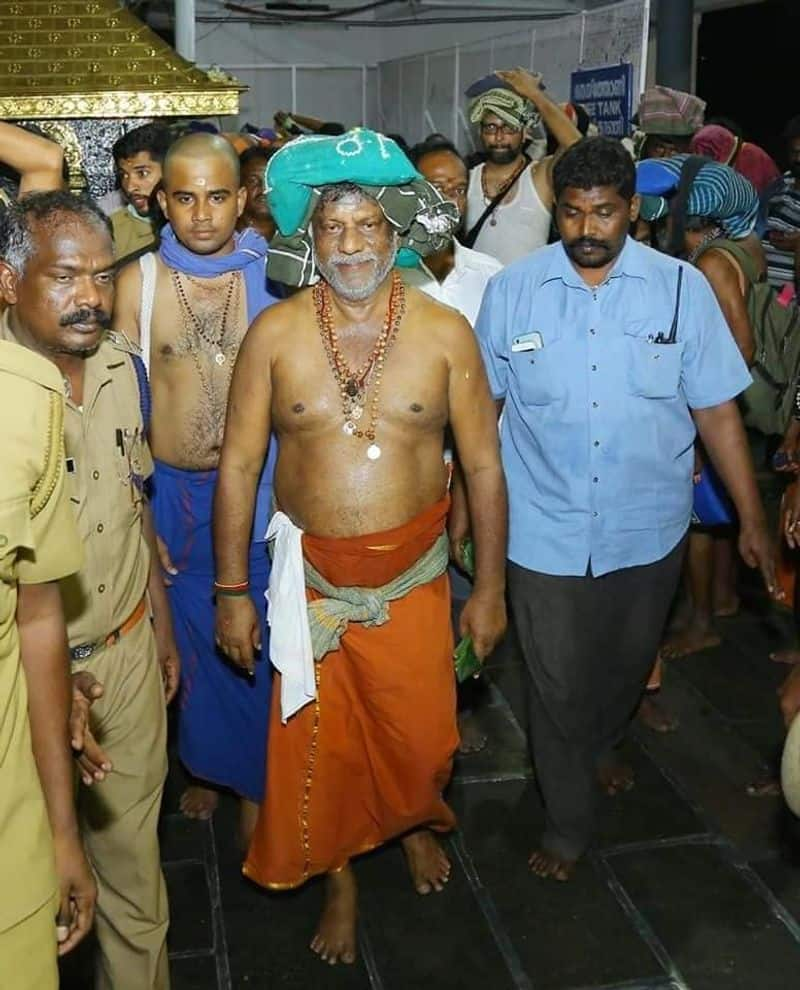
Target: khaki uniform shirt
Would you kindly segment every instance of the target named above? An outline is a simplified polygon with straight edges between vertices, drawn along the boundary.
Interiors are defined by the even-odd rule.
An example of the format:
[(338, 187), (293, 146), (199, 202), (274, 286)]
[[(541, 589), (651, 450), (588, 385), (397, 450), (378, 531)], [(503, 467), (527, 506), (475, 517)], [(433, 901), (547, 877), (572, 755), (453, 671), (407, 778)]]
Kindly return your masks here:
[(3, 885), (0, 900), (0, 933), (28, 917), (44, 905), (56, 889), (51, 832), (31, 746), (26, 682), (20, 659), (16, 614), (18, 583), (36, 584), (60, 579), (76, 571), (82, 563), (82, 550), (68, 496), (63, 445), (63, 381), (54, 364), (18, 345), (0, 341), (0, 462), (3, 477), (0, 486), (0, 876)]
[[(64, 430), (67, 461), (67, 483), (80, 534), (84, 544), (86, 560), (81, 571), (61, 583), (70, 648), (100, 641), (123, 625), (137, 607), (145, 593), (149, 576), (150, 557), (142, 526), (144, 480), (153, 473), (153, 463), (144, 433), (138, 381), (130, 356), (139, 350), (122, 335), (109, 332), (95, 354), (85, 360), (82, 408), (66, 398)], [(7, 340), (11, 333), (5, 318), (1, 333)]]
[(143, 252), (155, 246), (158, 239), (155, 231), (149, 220), (133, 218), (126, 206), (113, 212), (109, 218), (112, 226), (115, 256), (118, 262), (137, 252)]

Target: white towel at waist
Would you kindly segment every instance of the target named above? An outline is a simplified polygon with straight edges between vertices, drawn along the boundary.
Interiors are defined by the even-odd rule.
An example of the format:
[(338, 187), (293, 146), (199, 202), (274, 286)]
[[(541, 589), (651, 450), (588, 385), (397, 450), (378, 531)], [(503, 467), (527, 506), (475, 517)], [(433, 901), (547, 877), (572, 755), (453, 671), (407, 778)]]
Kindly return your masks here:
[(281, 675), (281, 715), (283, 724), (304, 706), (316, 698), (316, 681), (307, 606), (305, 575), (301, 540), (303, 532), (284, 513), (277, 511), (271, 518), (266, 535), (266, 541), (275, 540), (269, 584), (265, 594), (268, 603), (267, 616), (270, 627), (270, 660)]

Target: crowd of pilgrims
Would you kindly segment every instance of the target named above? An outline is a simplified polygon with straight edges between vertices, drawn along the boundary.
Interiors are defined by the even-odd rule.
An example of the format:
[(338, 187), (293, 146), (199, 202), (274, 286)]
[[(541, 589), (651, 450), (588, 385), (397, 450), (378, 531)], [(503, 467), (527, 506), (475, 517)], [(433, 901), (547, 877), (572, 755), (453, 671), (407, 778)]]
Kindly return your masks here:
[[(800, 366), (800, 116), (786, 122), (780, 165), (728, 118), (710, 118), (700, 97), (658, 85), (642, 93), (630, 136), (610, 147), (582, 106), (553, 101), (537, 75), (515, 68), (479, 79), (465, 93), (475, 148), (468, 156), (438, 132), (419, 142), (280, 110), (271, 124), (225, 133), (207, 121), (149, 123), (129, 130), (112, 147), (116, 190), (88, 206), (68, 197), (62, 151), (34, 128), (0, 125), (2, 338), (48, 354), (27, 327), (25, 283), (48, 244), (66, 236), (53, 218), (68, 214), (91, 231), (106, 217), (113, 236), (113, 264), (88, 311), (106, 312), (103, 362), (124, 355), (130, 379), (118, 385), (113, 451), (122, 456), (137, 528), (108, 551), (95, 548), (117, 509), (95, 508), (87, 464), (101, 465), (101, 413), (91, 414), (89, 390), (62, 367), (68, 483), (76, 484), (88, 561), (107, 570), (83, 581), (83, 594), (95, 602), (109, 584), (136, 583), (135, 591), (94, 621), (71, 618), (69, 592), (63, 594), (73, 678), (70, 739), (81, 792), (77, 811), (82, 851), (63, 852), (47, 786), (43, 783), (55, 841), (60, 906), (44, 905), (62, 955), (96, 923), (100, 985), (118, 990), (168, 987), (167, 908), (156, 833), (166, 765), (165, 705), (174, 702), (176, 750), (188, 780), (180, 810), (191, 819), (211, 818), (223, 791), (241, 800), (240, 842), (247, 876), (271, 888), (294, 887), (316, 873), (329, 873), (329, 899), (311, 948), (329, 963), (354, 961), (355, 892), (336, 877), (354, 855), (391, 836), (367, 831), (322, 853), (313, 847), (315, 791), (299, 754), (295, 779), (279, 784), (294, 803), (288, 822), (270, 824), (270, 779), (282, 729), (305, 719), (309, 734), (294, 747), (317, 746), (322, 690), (308, 671), (284, 668), (268, 645), (283, 601), (275, 590), (266, 622), (264, 596), (271, 579), (265, 536), (288, 543), (297, 531), (273, 512), (274, 440), (254, 489), (255, 519), (247, 576), (222, 573), (212, 545), (213, 503), (229, 505), (215, 488), (233, 368), (248, 325), (271, 306), (293, 306), (308, 287), (346, 433), (364, 441), (368, 461), (387, 460), (380, 429), (380, 388), (417, 291), (455, 311), (477, 332), (493, 399), (507, 398), (500, 429), (514, 432), (518, 416), (502, 378), (520, 357), (547, 361), (550, 326), (534, 305), (504, 355), (496, 327), (543, 269), (568, 255), (582, 273), (608, 245), (584, 207), (560, 200), (565, 189), (613, 188), (631, 207), (620, 242), (619, 271), (626, 277), (658, 254), (682, 262), (673, 329), (678, 325), (681, 291), (712, 309), (754, 380), (750, 387), (722, 350), (720, 381), (738, 400), (755, 469), (784, 478), (783, 520), (772, 520), (778, 576), (748, 543), (743, 563), (760, 565), (776, 607), (794, 606), (794, 528), (800, 516), (800, 405), (795, 394)], [(609, 794), (632, 787), (632, 774), (613, 757), (626, 725), (635, 718), (653, 732), (678, 730), (658, 693), (671, 661), (719, 645), (718, 619), (738, 612), (743, 575), (737, 498), (715, 471), (715, 449), (698, 421), (699, 436), (693, 448), (693, 525), (650, 587), (678, 587), (668, 614), (660, 614), (646, 679), (629, 673), (606, 753), (594, 753), (601, 785)], [(336, 208), (355, 209), (364, 186), (382, 211), (400, 235), (401, 252), (417, 246), (413, 261), (394, 270), (386, 318), (360, 375), (347, 365), (330, 295), (347, 299), (347, 286), (322, 264), (321, 237), (335, 237)], [(538, 701), (531, 703), (531, 752), (549, 812), (548, 833), (529, 864), (540, 877), (566, 880), (590, 839), (595, 815), (549, 788), (548, 775), (563, 774), (561, 792), (588, 743), (575, 742), (568, 757), (554, 752), (548, 719), (564, 734), (580, 733), (537, 681), (536, 661), (525, 655)], [(515, 524), (526, 465), (512, 464), (502, 448), (511, 514), (509, 593), (522, 651), (541, 651), (517, 603), (573, 595), (545, 584), (541, 576), (584, 580), (625, 571), (625, 563), (603, 565), (595, 545), (577, 569), (525, 558)], [(421, 840), (415, 826), (453, 827), (450, 809), (430, 799), (426, 816), (386, 828), (403, 839), (413, 883), (421, 895), (442, 890), (450, 862), (428, 829)], [(475, 649), (469, 676), (448, 674), (459, 734), (443, 732), (442, 748), (468, 757), (488, 744), (479, 713), (485, 697), (484, 649)], [(237, 172), (224, 247), (211, 257), (190, 221), (192, 183), (220, 186), (218, 209), (230, 193), (220, 177), (223, 166)], [(451, 527), (447, 568), (456, 642), (465, 630), (457, 615), (472, 595), (472, 528), (460, 523)], [(147, 607), (156, 638), (136, 649), (157, 657), (158, 685), (127, 686), (104, 657), (129, 655)], [(158, 366), (188, 354), (193, 360), (186, 387), (201, 413), (167, 401)], [(791, 642), (770, 658), (789, 667), (780, 702), (788, 727), (800, 705), (800, 647)], [(224, 615), (253, 600), (252, 649), (234, 645), (214, 613), (213, 595)], [(443, 444), (455, 515), (466, 506), (458, 423)], [(306, 582), (318, 598), (328, 585), (366, 585), (319, 575), (327, 548), (307, 539)], [(559, 436), (557, 389), (530, 383), (528, 402)], [(20, 575), (19, 640), (31, 698), (39, 689), (30, 665), (24, 578)], [(20, 895), (23, 907), (0, 918), (0, 948), (42, 905)], [(187, 328), (199, 351), (166, 339), (165, 320)], [(313, 749), (318, 775), (343, 773), (329, 753)], [(687, 394), (712, 395), (695, 368), (684, 371)], [(14, 824), (5, 785), (0, 791), (3, 846)], [(780, 793), (778, 774), (753, 782), (753, 794)], [(581, 216), (575, 252), (555, 253)], [(33, 751), (42, 780), (42, 746), (32, 707)], [(56, 986), (48, 969), (18, 989)], [(312, 231), (312, 218), (327, 210), (335, 220)], [(378, 789), (391, 790), (404, 774), (390, 771)], [(11, 780), (6, 752), (0, 750), (0, 779)], [(10, 708), (0, 695), (0, 742)], [(450, 770), (446, 759), (435, 780), (441, 793)], [(298, 864), (276, 844), (296, 842)], [(625, 183), (626, 168), (635, 169), (635, 199)], [(469, 643), (461, 642), (457, 663), (469, 663)], [(283, 678), (274, 689), (270, 655)], [(570, 815), (582, 824), (558, 831)], [(615, 281), (592, 286), (587, 300)], [(326, 199), (325, 186), (347, 187)], [(228, 332), (242, 315), (242, 333)]]

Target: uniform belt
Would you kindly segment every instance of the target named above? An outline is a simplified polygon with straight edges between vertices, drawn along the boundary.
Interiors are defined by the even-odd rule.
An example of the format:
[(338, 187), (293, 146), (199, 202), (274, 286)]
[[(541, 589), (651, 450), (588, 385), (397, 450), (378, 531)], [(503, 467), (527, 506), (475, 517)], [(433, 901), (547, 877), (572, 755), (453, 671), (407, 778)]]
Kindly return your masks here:
[(102, 649), (116, 644), (124, 636), (133, 630), (145, 615), (147, 608), (147, 598), (144, 594), (139, 603), (127, 619), (115, 630), (107, 636), (92, 643), (82, 644), (70, 649), (71, 661), (76, 662), (85, 660)]

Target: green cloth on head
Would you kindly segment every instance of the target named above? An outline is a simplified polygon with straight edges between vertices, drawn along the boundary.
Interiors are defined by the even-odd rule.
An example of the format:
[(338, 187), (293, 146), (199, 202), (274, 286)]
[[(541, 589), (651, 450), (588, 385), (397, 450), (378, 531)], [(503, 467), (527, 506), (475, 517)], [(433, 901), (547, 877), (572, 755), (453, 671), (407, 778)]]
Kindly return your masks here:
[(541, 119), (538, 111), (531, 102), (510, 89), (496, 88), (485, 91), (469, 102), (469, 118), (471, 123), (479, 125), (486, 113), (492, 113), (510, 126), (522, 129), (529, 130), (537, 125)]
[(421, 257), (443, 249), (449, 242), (460, 221), (456, 206), (448, 201), (418, 173), (395, 142), (381, 134), (365, 129), (356, 129), (340, 136), (311, 136), (299, 138), (282, 147), (268, 162), (265, 177), (265, 190), (270, 211), (278, 229), (270, 244), (267, 265), (269, 278), (293, 286), (307, 286), (317, 280), (311, 221), (324, 186), (351, 182), (377, 201), (387, 219), (399, 236), (400, 246), (396, 263), (405, 267), (415, 267)]

